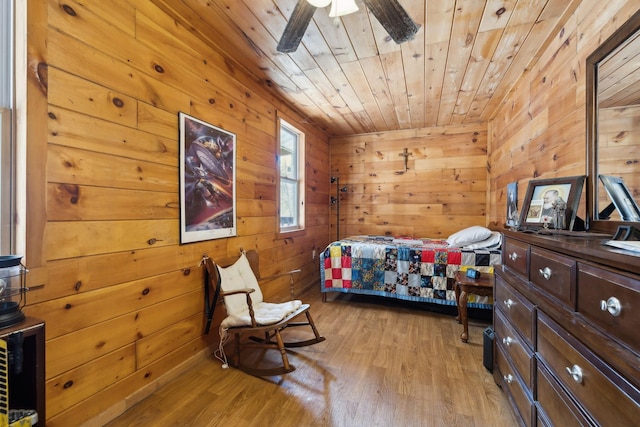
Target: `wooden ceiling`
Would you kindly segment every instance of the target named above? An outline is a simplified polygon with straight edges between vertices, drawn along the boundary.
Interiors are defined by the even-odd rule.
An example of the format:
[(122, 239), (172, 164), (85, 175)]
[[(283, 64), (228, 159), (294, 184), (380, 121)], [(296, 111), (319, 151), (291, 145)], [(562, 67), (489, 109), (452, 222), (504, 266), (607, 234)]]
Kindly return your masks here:
[(623, 107), (633, 105), (640, 105), (640, 31), (623, 43), (617, 50), (600, 62), (598, 73), (598, 108)]
[(339, 136), (441, 125), (455, 125), (488, 121), (521, 74), (536, 62), (539, 54), (558, 33), (567, 16), (575, 10), (581, 0), (400, 0), (401, 5), (421, 28), (413, 40), (397, 46), (360, 0), (356, 0), (360, 11), (335, 20), (328, 16), (329, 8), (317, 9), (297, 51), (289, 54), (278, 53), (275, 47), (298, 0), (152, 0), (155, 4), (214, 48), (226, 52), (232, 62), (244, 68), (309, 121), (326, 130), (329, 135)]

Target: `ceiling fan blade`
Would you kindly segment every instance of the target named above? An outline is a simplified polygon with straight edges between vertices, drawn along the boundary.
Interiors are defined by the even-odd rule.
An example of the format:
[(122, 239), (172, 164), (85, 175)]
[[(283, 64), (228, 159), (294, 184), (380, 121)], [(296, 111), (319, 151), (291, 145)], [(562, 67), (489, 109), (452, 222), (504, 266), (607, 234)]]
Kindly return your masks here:
[(277, 46), (277, 51), (283, 53), (288, 53), (293, 52), (297, 49), (314, 13), (317, 8), (305, 0), (298, 0), (298, 1), (285, 28), (284, 32)]
[(417, 24), (412, 19), (398, 2), (398, 0), (362, 0), (365, 4), (397, 44), (413, 39), (419, 28)]

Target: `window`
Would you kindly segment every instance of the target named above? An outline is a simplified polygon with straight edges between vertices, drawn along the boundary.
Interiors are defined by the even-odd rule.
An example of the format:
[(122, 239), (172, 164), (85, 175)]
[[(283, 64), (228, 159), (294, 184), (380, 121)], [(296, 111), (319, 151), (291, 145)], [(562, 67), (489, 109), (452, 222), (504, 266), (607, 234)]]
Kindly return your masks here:
[(14, 80), (13, 69), (14, 62), (13, 35), (13, 1), (1, 1), (0, 6), (0, 254), (12, 254), (15, 247), (13, 219), (15, 211), (14, 184), (15, 174), (13, 124), (12, 112), (14, 104), (13, 97)]
[(304, 203), (304, 134), (284, 120), (280, 119), (279, 134), (279, 198), (278, 202), (279, 220), (279, 232), (290, 232), (304, 229), (304, 220), (305, 216)]

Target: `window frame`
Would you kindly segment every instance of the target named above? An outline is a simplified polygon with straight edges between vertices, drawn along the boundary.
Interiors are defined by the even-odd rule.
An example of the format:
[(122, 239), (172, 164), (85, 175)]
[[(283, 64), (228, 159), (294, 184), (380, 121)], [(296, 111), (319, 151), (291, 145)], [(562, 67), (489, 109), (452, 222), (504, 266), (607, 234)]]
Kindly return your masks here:
[(15, 22), (14, 18), (15, 8), (14, 0), (7, 2), (2, 2), (0, 16), (2, 16), (0, 40), (0, 104), (0, 236), (0, 252), (4, 254), (12, 254), (16, 252), (16, 226), (15, 222), (16, 214), (16, 147), (14, 114), (15, 108)]
[[(285, 235), (289, 237), (296, 233), (301, 233), (305, 231), (306, 223), (306, 199), (305, 195), (306, 183), (305, 151), (306, 143), (306, 138), (305, 133), (285, 119), (278, 117), (277, 148), (277, 208), (276, 223), (278, 234)], [(297, 136), (297, 171), (296, 178), (292, 180), (288, 177), (283, 177), (281, 173), (282, 147), (283, 129)], [(282, 198), (281, 193), (283, 180), (296, 183), (298, 199), (296, 203), (297, 225), (289, 226), (283, 226), (281, 221), (282, 205)]]

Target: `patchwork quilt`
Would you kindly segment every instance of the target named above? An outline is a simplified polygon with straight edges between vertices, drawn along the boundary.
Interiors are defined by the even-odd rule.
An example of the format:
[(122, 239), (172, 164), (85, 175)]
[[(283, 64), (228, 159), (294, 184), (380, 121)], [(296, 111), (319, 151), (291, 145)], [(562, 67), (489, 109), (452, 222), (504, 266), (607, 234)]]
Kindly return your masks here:
[[(330, 243), (320, 255), (321, 292), (343, 292), (376, 295), (414, 301), (456, 306), (454, 286), (455, 282), (455, 273), (460, 270), (465, 271), (469, 268), (473, 268), (483, 273), (493, 273), (493, 266), (501, 263), (501, 251), (497, 249), (479, 249), (469, 250), (449, 246), (446, 240), (426, 239), (402, 239), (383, 236), (354, 236)], [(469, 295), (468, 307), (483, 308), (488, 309), (492, 308), (492, 301), (487, 297)]]

